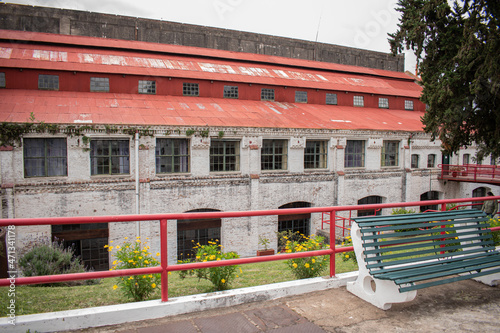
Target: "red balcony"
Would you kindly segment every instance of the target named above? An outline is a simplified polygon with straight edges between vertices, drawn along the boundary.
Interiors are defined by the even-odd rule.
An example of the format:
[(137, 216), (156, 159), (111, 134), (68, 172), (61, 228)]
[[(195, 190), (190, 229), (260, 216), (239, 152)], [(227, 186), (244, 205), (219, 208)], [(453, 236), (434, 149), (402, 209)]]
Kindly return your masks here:
[(458, 165), (442, 164), (438, 166), (441, 168), (441, 174), (439, 179), (443, 180), (456, 181), (467, 182), (484, 183), (496, 185), (500, 185), (500, 167), (493, 165), (480, 165), (474, 164)]

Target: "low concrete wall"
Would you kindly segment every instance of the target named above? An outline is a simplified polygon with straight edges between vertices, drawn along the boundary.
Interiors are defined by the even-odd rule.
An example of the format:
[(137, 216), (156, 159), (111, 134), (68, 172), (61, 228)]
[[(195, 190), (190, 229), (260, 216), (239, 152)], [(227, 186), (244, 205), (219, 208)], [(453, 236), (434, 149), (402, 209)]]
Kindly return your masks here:
[(306, 279), (226, 291), (173, 298), (164, 303), (158, 300), (123, 304), (40, 314), (19, 316), (15, 319), (15, 325), (9, 324), (8, 318), (0, 318), (0, 332), (23, 332), (30, 331), (53, 332), (120, 324), (129, 322), (159, 318), (237, 305), (239, 304), (263, 301), (345, 286), (349, 281), (353, 281), (357, 278), (358, 272), (352, 272), (339, 274), (333, 278), (318, 278)]

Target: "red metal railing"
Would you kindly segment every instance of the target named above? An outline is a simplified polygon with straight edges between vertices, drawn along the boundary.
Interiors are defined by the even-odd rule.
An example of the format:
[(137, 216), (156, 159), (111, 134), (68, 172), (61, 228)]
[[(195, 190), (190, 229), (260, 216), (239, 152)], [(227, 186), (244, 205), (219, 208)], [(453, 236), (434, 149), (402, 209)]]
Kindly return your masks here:
[(500, 167), (495, 165), (483, 165), (471, 164), (459, 165), (442, 164), (438, 165), (441, 169), (441, 174), (440, 179), (454, 180), (471, 181), (477, 182), (498, 183), (500, 184)]
[[(259, 216), (305, 214), (329, 212), (330, 216), (336, 216), (337, 212), (362, 210), (420, 206), (425, 205), (441, 205), (442, 210), (446, 210), (446, 204), (481, 201), (494, 199), (499, 200), (500, 196), (495, 197), (439, 200), (415, 202), (328, 207), (282, 209), (262, 211), (216, 212), (183, 213), (173, 214), (126, 215), (116, 216), (37, 218), (5, 219), (0, 219), (0, 226), (54, 225), (65, 224), (108, 223), (139, 221), (160, 221), (161, 265), (156, 267), (141, 268), (118, 270), (29, 277), (23, 277), (15, 278), (15, 285), (23, 285), (60, 282), (126, 276), (161, 273), (161, 289), (162, 301), (168, 301), (168, 272), (195, 269), (253, 263), (325, 255), (330, 255), (330, 277), (335, 276), (335, 253), (353, 251), (352, 246), (335, 248), (335, 232), (330, 232), (330, 247), (327, 249), (305, 252), (279, 254), (262, 257), (254, 257), (215, 261), (169, 265), (168, 260), (167, 220), (199, 219), (208, 218), (234, 218)], [(7, 286), (11, 284), (11, 279), (0, 279), (0, 286)], [(491, 230), (500, 230), (500, 226)]]

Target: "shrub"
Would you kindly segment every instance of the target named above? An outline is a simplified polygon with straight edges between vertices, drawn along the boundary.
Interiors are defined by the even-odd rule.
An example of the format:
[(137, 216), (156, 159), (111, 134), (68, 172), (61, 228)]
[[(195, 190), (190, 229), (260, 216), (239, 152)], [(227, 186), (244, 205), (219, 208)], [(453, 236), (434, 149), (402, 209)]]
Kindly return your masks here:
[[(206, 268), (194, 270), (182, 271), (178, 272), (183, 280), (188, 275), (195, 275), (200, 279), (205, 279), (211, 282), (215, 291), (228, 290), (235, 277), (237, 277), (236, 273), (238, 266), (236, 265), (229, 266), (225, 266)], [(222, 245), (218, 244), (218, 241), (214, 242), (210, 241), (208, 245), (200, 245), (199, 243), (194, 247), (197, 251), (194, 262), (221, 261), (219, 260), (234, 259), (239, 258), (239, 255), (235, 252), (228, 252), (226, 253), (222, 252)], [(184, 263), (193, 262), (190, 260), (183, 260), (178, 263)]]
[[(125, 242), (121, 245), (116, 246), (108, 245), (104, 246), (110, 251), (117, 250), (113, 255), (116, 259), (113, 262), (112, 270), (126, 269), (158, 266), (159, 262), (155, 259), (149, 251), (151, 247), (147, 246), (147, 242), (141, 243), (140, 237), (136, 237), (134, 242), (127, 241), (128, 237), (126, 237)], [(119, 287), (127, 298), (137, 301), (141, 301), (146, 299), (151, 295), (161, 282), (160, 274), (148, 274), (125, 277), (121, 277), (117, 285), (112, 286), (115, 291)], [(159, 256), (158, 252), (155, 256)]]
[[(320, 276), (328, 266), (328, 256), (314, 256), (312, 257), (298, 258), (286, 260), (286, 262), (293, 274), (298, 279), (302, 279)], [(285, 244), (285, 252), (290, 253), (310, 251), (319, 250), (325, 248), (327, 245), (323, 243), (324, 237), (311, 235), (313, 236), (308, 237), (301, 235), (303, 241), (291, 240), (286, 240)]]
[[(342, 252), (342, 260), (345, 262), (351, 260), (355, 263), (357, 264), (357, 259), (354, 251), (350, 251), (348, 252)], [(351, 246), (352, 246), (352, 240), (351, 236), (347, 236), (344, 241), (341, 245), (346, 247)]]
[[(33, 276), (54, 275), (87, 272), (79, 257), (75, 256), (72, 248), (65, 248), (63, 244), (57, 241), (51, 242), (47, 240), (33, 245), (32, 248), (22, 255), (19, 261), (19, 266), (24, 276), (28, 277)], [(73, 281), (51, 284), (46, 284), (47, 286), (64, 285), (94, 284), (98, 282), (98, 280), (86, 280), (84, 281)]]
[[(495, 247), (496, 246), (500, 246), (500, 231), (493, 231), (492, 234), (493, 239)], [(500, 222), (498, 218), (489, 218), (491, 219), (487, 222), (490, 224), (490, 228), (497, 227), (499, 227), (500, 226)]]
[(298, 231), (294, 232), (291, 230), (287, 230), (279, 232), (276, 233), (278, 240), (278, 252), (285, 252), (286, 250), (286, 245), (288, 241), (292, 241), (301, 242), (305, 240), (303, 235)]

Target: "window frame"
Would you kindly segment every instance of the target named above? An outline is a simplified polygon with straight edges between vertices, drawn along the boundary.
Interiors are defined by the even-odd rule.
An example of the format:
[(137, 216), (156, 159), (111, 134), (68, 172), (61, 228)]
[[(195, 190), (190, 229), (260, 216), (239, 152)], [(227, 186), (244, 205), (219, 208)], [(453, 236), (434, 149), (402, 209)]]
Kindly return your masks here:
[[(67, 138), (23, 138), (23, 172), (25, 178), (42, 177), (67, 177), (68, 173)], [(30, 148), (30, 142), (34, 142), (36, 141), (43, 142), (43, 147), (38, 147), (39, 149), (43, 148), (43, 153), (37, 156), (29, 152), (37, 148), (33, 144)], [(57, 142), (61, 145), (59, 147), (55, 147), (52, 149), (62, 148), (61, 154), (52, 156), (50, 150), (51, 150), (50, 143), (52, 142)], [(62, 162), (62, 166), (57, 165), (51, 170), (60, 170), (56, 173), (50, 173), (52, 163), (58, 164)], [(41, 165), (37, 165), (36, 161), (41, 161)], [(34, 167), (28, 165), (33, 161)], [(27, 171), (37, 169), (34, 173)], [(30, 154), (30, 156), (26, 155)]]
[[(275, 101), (275, 89), (269, 88), (262, 88), (261, 91), (261, 100), (266, 101)], [(271, 97), (272, 94), (272, 99)]]
[(6, 81), (5, 72), (0, 72), (0, 88), (6, 88)]
[(353, 98), (353, 106), (358, 107), (364, 107), (364, 96), (360, 95), (354, 95)]
[(138, 80), (138, 93), (140, 94), (144, 94), (155, 95), (156, 93), (156, 80)]
[[(130, 175), (130, 139), (122, 139), (118, 138), (114, 139), (100, 139), (96, 138), (90, 140), (90, 168), (91, 176), (103, 176), (126, 175)], [(126, 141), (126, 147), (127, 154), (113, 154), (113, 143), (121, 144), (119, 143), (125, 144)], [(105, 142), (109, 143), (107, 147), (103, 147), (100, 149), (108, 149), (110, 153), (98, 155), (93, 153), (99, 148), (94, 148), (97, 143), (103, 143)], [(107, 160), (107, 167), (103, 164), (99, 164), (99, 159), (103, 160)], [(113, 169), (117, 167), (120, 169), (125, 169), (124, 172), (114, 172)], [(107, 173), (105, 172), (99, 172), (99, 168), (109, 168)], [(115, 159), (118, 158), (120, 162), (118, 164), (113, 163), (113, 159)], [(124, 158), (127, 161), (126, 165), (121, 163)], [(118, 147), (118, 149), (124, 149), (125, 147)]]
[[(286, 171), (288, 167), (288, 140), (284, 139), (264, 139), (262, 143), (261, 154), (261, 170), (266, 171)], [(280, 154), (275, 151), (279, 149), (283, 150)], [(271, 149), (271, 153), (266, 153), (267, 149)]]
[(186, 96), (199, 97), (199, 83), (187, 82), (183, 82), (183, 96)]
[[(210, 145), (210, 150), (209, 154), (210, 158), (210, 172), (240, 172), (240, 140), (230, 140), (212, 139)], [(216, 153), (215, 150), (218, 149), (222, 149), (222, 153)], [(235, 153), (228, 153), (231, 148)], [(219, 166), (217, 168), (214, 166)], [(229, 146), (233, 145), (233, 147)]]
[[(436, 154), (428, 154), (427, 159), (427, 168), (432, 168), (436, 167)], [(432, 158), (432, 162), (431, 160)]]
[[(156, 174), (190, 173), (190, 165), (191, 161), (190, 156), (190, 140), (182, 138), (156, 138), (155, 155), (155, 170)], [(167, 149), (168, 143), (172, 145), (169, 153), (162, 154), (161, 148)], [(176, 154), (176, 149), (180, 153)], [(161, 143), (167, 143), (166, 146)], [(161, 168), (163, 164), (164, 168)], [(168, 171), (169, 168), (172, 171)]]
[[(366, 140), (347, 140), (344, 152), (344, 168), (365, 168), (366, 152)], [(358, 144), (356, 143), (361, 143), (361, 153), (357, 147), (350, 147), (350, 145)], [(349, 152), (350, 148), (355, 150), (353, 152)], [(360, 155), (360, 159), (355, 157), (359, 157)], [(347, 165), (351, 163), (353, 165)], [(349, 157), (353, 157), (352, 159)]]
[[(327, 140), (306, 140), (306, 146), (304, 150), (304, 168), (309, 170), (314, 169), (327, 169), (328, 165), (328, 149)], [(315, 151), (307, 151), (312, 148)], [(312, 166), (307, 167), (311, 164)]]
[(335, 93), (326, 93), (325, 98), (325, 104), (328, 105), (338, 105), (338, 101), (337, 94)]
[(109, 78), (105, 77), (91, 77), (90, 80), (90, 92), (109, 92), (110, 90)]
[[(410, 163), (410, 167), (414, 169), (418, 169), (419, 168), (420, 156), (419, 154), (412, 154), (411, 157)], [(414, 157), (416, 157), (416, 163), (414, 163)]]
[(379, 97), (378, 103), (378, 107), (382, 109), (389, 109), (389, 99), (384, 97)]
[(38, 79), (38, 89), (41, 90), (49, 90), (58, 91), (59, 89), (59, 75), (45, 74), (39, 74)]
[(412, 111), (414, 110), (414, 101), (412, 100), (405, 100), (404, 103), (405, 110)]
[[(470, 154), (466, 153), (467, 154), (463, 154), (462, 161), (462, 165), (466, 165), (471, 163), (469, 163), (470, 161)], [(468, 163), (465, 163), (466, 162)]]
[(399, 147), (400, 143), (399, 141), (391, 140), (385, 140), (383, 143), (381, 154), (381, 167), (398, 167), (399, 165)]
[(239, 97), (239, 87), (237, 86), (224, 85), (223, 92), (223, 98), (236, 99), (240, 98)]
[(307, 91), (295, 91), (295, 103), (307, 103), (308, 101), (308, 96)]

